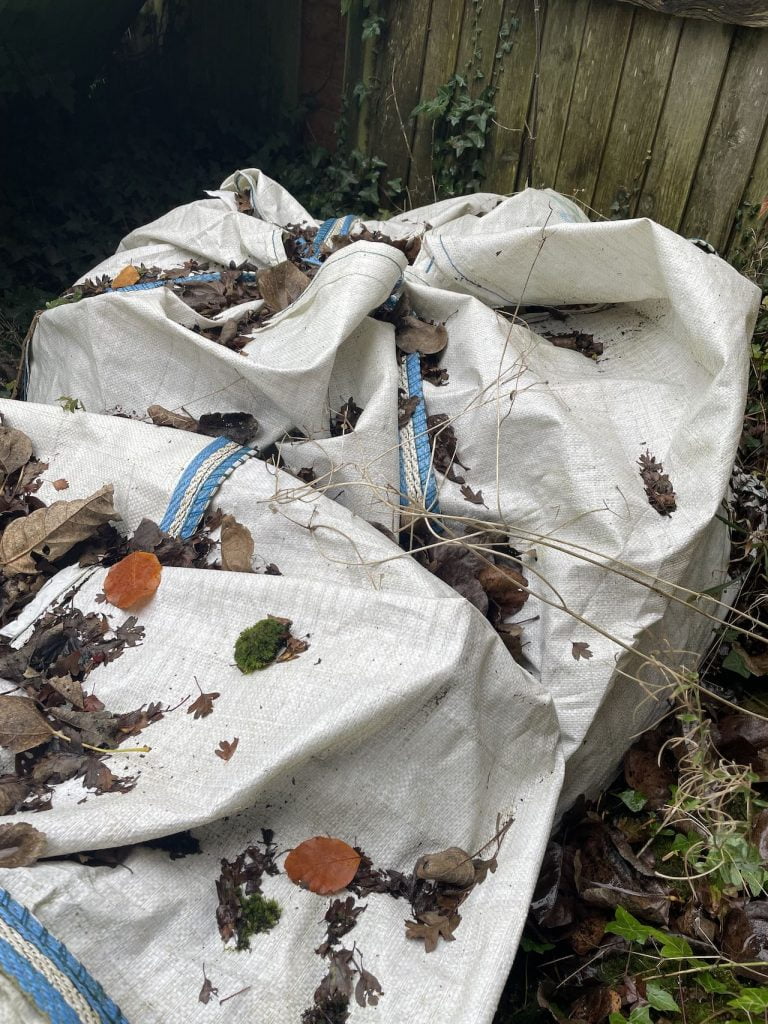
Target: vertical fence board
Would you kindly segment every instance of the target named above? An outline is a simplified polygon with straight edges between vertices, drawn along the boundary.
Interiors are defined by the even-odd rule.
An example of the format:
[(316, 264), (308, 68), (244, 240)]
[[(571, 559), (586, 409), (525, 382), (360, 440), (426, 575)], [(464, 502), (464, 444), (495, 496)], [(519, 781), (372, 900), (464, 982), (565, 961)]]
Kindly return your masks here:
[[(518, 166), (520, 161), (532, 91), (536, 51), (535, 21), (532, 0), (508, 0), (502, 15), (502, 22), (515, 19), (518, 25), (507, 39), (513, 45), (510, 53), (505, 55), (495, 100), (497, 124), (491, 130), (486, 152), (487, 186), (488, 190), (505, 194), (515, 191)], [(544, 10), (539, 19), (543, 26)]]
[(637, 207), (637, 215), (650, 217), (676, 230), (680, 225), (699, 156), (703, 147), (725, 67), (733, 31), (732, 27), (691, 20), (684, 24), (666, 99), (659, 123), (646, 176)]
[[(542, 43), (541, 68), (533, 169), (530, 176), (536, 187), (550, 187), (554, 185), (579, 57), (589, 0), (549, 0)], [(524, 160), (520, 172), (523, 179), (529, 174)]]
[(746, 186), (759, 144), (768, 111), (768, 33), (738, 27), (735, 34), (729, 62), (713, 120), (696, 174), (681, 229), (685, 235), (709, 238), (718, 249), (726, 242), (729, 229)]
[(681, 20), (639, 9), (635, 17), (616, 104), (592, 203), (598, 213), (608, 216), (612, 213), (627, 216), (634, 211), (659, 120), (682, 28)]
[(371, 103), (370, 136), (370, 148), (372, 153), (384, 155), (388, 165), (388, 176), (407, 180), (410, 161), (410, 152), (414, 129), (411, 113), (418, 102), (420, 90), (432, 0), (410, 0), (390, 6), (390, 16), (384, 28), (377, 71), (377, 92)]
[[(419, 98), (419, 102), (430, 100), (437, 94), (438, 88), (449, 80), (455, 71), (464, 9), (464, 0), (444, 0), (433, 5), (426, 47), (424, 67)], [(413, 155), (408, 182), (410, 197), (415, 204), (430, 202), (435, 199), (431, 175), (433, 121), (420, 115), (416, 120), (412, 151)]]
[(760, 147), (732, 227), (725, 256), (730, 260), (738, 255), (754, 251), (756, 239), (755, 234), (758, 229), (765, 226), (765, 217), (760, 218), (759, 209), (768, 196), (768, 128), (764, 129)]
[[(473, 94), (481, 91), (490, 82), (495, 54), (498, 46), (498, 36), (503, 5), (503, 0), (466, 0), (463, 21), (460, 36), (457, 66), (457, 71), (462, 74), (467, 74), (469, 87)], [(438, 0), (437, 7), (442, 8), (442, 3)]]
[(555, 179), (558, 190), (566, 194), (577, 194), (587, 205), (591, 205), (606, 139), (611, 121), (634, 12), (630, 7), (618, 4), (611, 0), (592, 0), (586, 24), (560, 160)]

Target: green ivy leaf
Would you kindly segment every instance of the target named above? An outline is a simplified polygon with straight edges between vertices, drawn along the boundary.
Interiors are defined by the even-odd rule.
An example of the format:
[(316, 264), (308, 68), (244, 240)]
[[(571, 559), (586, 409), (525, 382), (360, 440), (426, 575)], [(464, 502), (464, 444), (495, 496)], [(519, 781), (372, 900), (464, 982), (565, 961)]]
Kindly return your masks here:
[(661, 937), (662, 945), (660, 951), (660, 955), (666, 959), (675, 959), (689, 957), (693, 956), (693, 951), (688, 941), (680, 937), (666, 934), (656, 929), (653, 929), (654, 937), (658, 938)]
[(754, 1013), (762, 1013), (768, 1010), (768, 988), (764, 987), (755, 987), (742, 989), (741, 993), (733, 999), (729, 1000), (727, 1005), (736, 1009), (742, 1010), (749, 1014)]
[(656, 982), (648, 982), (646, 985), (646, 997), (651, 1007), (660, 1011), (675, 1012), (679, 1012), (679, 1007), (672, 995), (663, 988)]
[(695, 979), (698, 985), (705, 991), (716, 994), (721, 994), (732, 993), (732, 989), (730, 989), (726, 983), (719, 979), (710, 971), (704, 971), (700, 974), (696, 975)]
[(751, 674), (740, 655), (735, 649), (731, 650), (722, 663), (722, 667), (727, 670), (735, 673), (747, 679), (751, 678)]
[(627, 941), (643, 943), (653, 936), (654, 929), (644, 925), (620, 905), (616, 908), (614, 920), (606, 924), (605, 931), (618, 935)]
[(647, 798), (640, 793), (633, 789), (627, 789), (618, 794), (619, 797), (628, 809), (634, 812), (638, 812), (643, 809), (647, 802)]
[(636, 1006), (631, 1011), (628, 1019), (630, 1024), (653, 1024), (650, 1015), (650, 1009), (648, 1005), (645, 1005), (641, 1007)]
[(538, 942), (526, 936), (523, 936), (520, 943), (520, 947), (524, 953), (543, 953), (555, 948), (555, 944), (548, 942)]

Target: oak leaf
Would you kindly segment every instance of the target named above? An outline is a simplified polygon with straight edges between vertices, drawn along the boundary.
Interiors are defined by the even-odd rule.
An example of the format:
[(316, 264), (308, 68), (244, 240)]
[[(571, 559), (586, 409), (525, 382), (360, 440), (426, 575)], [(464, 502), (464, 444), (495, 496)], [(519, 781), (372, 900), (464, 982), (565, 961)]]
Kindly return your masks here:
[(441, 936), (445, 941), (454, 941), (455, 937), (453, 933), (461, 920), (461, 916), (455, 913), (448, 917), (436, 911), (426, 911), (419, 915), (417, 921), (406, 921), (406, 938), (424, 940), (426, 953), (434, 951)]
[(239, 738), (235, 737), (232, 741), (220, 740), (219, 743), (219, 747), (214, 751), (216, 755), (224, 761), (229, 761), (235, 752), (239, 743)]
[(287, 855), (284, 866), (286, 873), (291, 880), (318, 894), (329, 894), (337, 892), (349, 884), (355, 876), (362, 857), (355, 849), (345, 842), (336, 838), (317, 836), (301, 843)]
[(9, 524), (0, 541), (0, 564), (8, 576), (21, 573), (34, 574), (37, 570), (32, 554), (41, 556), (53, 563), (76, 544), (92, 535), (98, 527), (117, 517), (114, 509), (112, 485), (106, 485), (87, 498), (70, 501), (58, 501), (45, 508), (38, 509), (26, 517), (16, 519)]
[(138, 271), (133, 265), (129, 264), (120, 271), (112, 281), (112, 288), (117, 289), (136, 284), (140, 279), (140, 275)]
[(161, 582), (162, 566), (154, 552), (134, 551), (111, 567), (104, 581), (104, 591), (107, 601), (117, 607), (125, 609), (149, 598), (154, 594)]

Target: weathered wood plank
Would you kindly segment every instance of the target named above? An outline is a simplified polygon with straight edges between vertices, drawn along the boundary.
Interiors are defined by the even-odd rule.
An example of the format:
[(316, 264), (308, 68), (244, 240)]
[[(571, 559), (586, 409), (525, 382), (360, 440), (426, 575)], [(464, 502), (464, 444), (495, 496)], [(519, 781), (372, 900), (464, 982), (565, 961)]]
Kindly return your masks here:
[(370, 100), (370, 152), (382, 156), (387, 162), (387, 175), (391, 178), (399, 177), (407, 182), (410, 160), (410, 153), (415, 124), (410, 116), (419, 98), (432, 0), (409, 0), (409, 2), (390, 5), (390, 18), (385, 24), (380, 43), (376, 95)]
[(554, 185), (582, 42), (589, 0), (549, 0), (542, 42), (541, 72), (535, 132), (534, 165), (529, 176), (528, 153), (524, 154), (518, 177), (521, 182), (530, 177), (535, 187), (550, 187)]
[[(495, 55), (498, 45), (498, 36), (504, 0), (466, 0), (460, 36), (457, 64), (457, 71), (462, 74), (466, 74), (470, 88), (473, 93), (481, 91), (484, 87), (490, 84)], [(438, 9), (442, 11), (443, 3), (438, 0)]]
[(617, 215), (630, 216), (634, 211), (666, 93), (682, 28), (682, 21), (639, 9), (635, 16), (613, 116), (591, 205), (599, 213), (605, 216)]
[(760, 218), (759, 213), (761, 205), (768, 197), (768, 128), (766, 128), (745, 190), (735, 216), (727, 246), (722, 252), (729, 261), (735, 261), (740, 268), (744, 266), (744, 260), (752, 259), (756, 246), (756, 232), (765, 225), (765, 217)]
[(694, 181), (682, 224), (682, 234), (707, 238), (717, 249), (724, 245), (739, 202), (745, 189), (768, 115), (768, 33), (739, 28), (735, 33), (729, 61), (714, 116)]
[(665, 102), (660, 119), (645, 180), (637, 206), (637, 215), (650, 217), (677, 231), (681, 222), (699, 156), (703, 147), (728, 56), (730, 42), (734, 31), (731, 27), (690, 20), (684, 24)]
[[(503, 59), (503, 70), (500, 76), (495, 101), (497, 123), (492, 128), (486, 150), (486, 186), (488, 190), (506, 194), (514, 191), (525, 138), (525, 129), (531, 100), (536, 52), (536, 32), (534, 10), (532, 0), (508, 0), (502, 15), (502, 22), (510, 25), (512, 30), (507, 39), (513, 47)], [(545, 12), (543, 2), (539, 28), (543, 29)]]
[[(455, 72), (464, 10), (465, 0), (443, 0), (438, 4), (433, 4), (432, 13), (428, 31), (423, 74), (420, 91), (419, 103), (435, 97), (439, 87), (449, 80)], [(408, 186), (412, 202), (416, 204), (434, 201), (435, 197), (431, 171), (434, 120), (419, 116), (416, 120), (412, 149), (413, 157), (409, 173)]]
[(587, 19), (564, 138), (564, 142), (556, 176), (556, 187), (564, 194), (575, 195), (590, 206), (601, 163), (603, 151), (612, 116), (634, 12), (609, 0), (592, 0)]
[(622, 2), (634, 4), (658, 12), (671, 15), (712, 20), (758, 28), (768, 27), (768, 3), (762, 0), (696, 0), (622, 0)]

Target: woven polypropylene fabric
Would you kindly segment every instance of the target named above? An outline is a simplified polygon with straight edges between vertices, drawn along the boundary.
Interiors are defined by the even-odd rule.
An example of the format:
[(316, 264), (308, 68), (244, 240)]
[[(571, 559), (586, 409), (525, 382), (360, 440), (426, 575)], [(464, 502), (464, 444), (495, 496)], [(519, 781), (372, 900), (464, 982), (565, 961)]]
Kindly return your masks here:
[[(260, 447), (292, 430), (305, 436), (281, 443), (282, 466), (312, 469), (333, 503), (274, 468), (250, 459), (223, 484), (218, 501), (253, 531), (259, 558), (279, 565), (284, 577), (165, 572), (162, 597), (146, 609), (147, 643), (102, 671), (107, 697), (127, 703), (183, 697), (193, 668), (204, 688), (222, 691), (215, 713), (199, 724), (200, 747), (171, 717), (157, 726), (157, 754), (142, 764), (142, 785), (126, 796), (78, 802), (60, 794), (45, 823), (55, 850), (113, 844), (194, 824), (212, 852), (172, 867), (150, 852), (134, 855), (131, 880), (102, 877), (86, 935), (68, 926), (61, 891), (83, 903), (93, 875), (71, 864), (15, 871), (13, 886), (44, 903), (45, 923), (74, 944), (131, 1018), (150, 1021), (203, 1020), (183, 976), (191, 953), (174, 944), (179, 928), (196, 939), (195, 953), (236, 988), (260, 979), (230, 1020), (294, 1021), (322, 973), (313, 957), (322, 903), (308, 911), (280, 878), (274, 886), (292, 910), (244, 967), (221, 954), (211, 919), (211, 883), (219, 856), (236, 853), (259, 824), (274, 827), (284, 847), (315, 832), (353, 835), (378, 862), (408, 869), (417, 852), (454, 844), (475, 847), (491, 830), (496, 810), (519, 809), (498, 874), (462, 910), (461, 939), (429, 956), (402, 940), (402, 909), (386, 902), (365, 913), (354, 935), (387, 992), (376, 1011), (379, 1022), (482, 1024), (489, 1019), (520, 929), (554, 808), (605, 782), (633, 737), (659, 710), (635, 681), (641, 652), (693, 667), (711, 626), (691, 608), (607, 568), (615, 563), (678, 586), (705, 591), (723, 582), (727, 537), (715, 514), (725, 492), (740, 432), (758, 290), (719, 259), (647, 220), (589, 224), (572, 203), (553, 193), (530, 190), (509, 199), (485, 194), (446, 201), (369, 227), (399, 238), (422, 232), (421, 252), (411, 267), (393, 247), (362, 241), (327, 258), (302, 296), (255, 333), (241, 356), (211, 342), (192, 329), (211, 325), (165, 289), (93, 299), (43, 313), (31, 344), (30, 397), (45, 404), (71, 393), (94, 412), (161, 405), (194, 413), (240, 409), (260, 420)], [(392, 324), (370, 317), (403, 278), (407, 300), (421, 318), (447, 324), (446, 386), (423, 385), (427, 413), (448, 415), (473, 503), (457, 483), (438, 476), (439, 507), (454, 530), (467, 519), (509, 530), (535, 592), (522, 612), (527, 671), (513, 663), (482, 617), (360, 520), (396, 527), (399, 509), (398, 368)], [(123, 420), (23, 407), (7, 414), (51, 455), (52, 471), (89, 491), (112, 479), (126, 523), (163, 515), (171, 488), (204, 439)], [(291, 196), (253, 169), (235, 174), (220, 190), (133, 233), (97, 272), (113, 272), (153, 251), (167, 267), (192, 254), (225, 267), (236, 252), (264, 266), (282, 261), (280, 225), (312, 222)], [(312, 635), (311, 651), (248, 687), (230, 666), (233, 634), (265, 613), (285, 616)], [(131, 991), (95, 940), (118, 906), (117, 882), (130, 894), (118, 910), (141, 978)], [(637, 462), (646, 449), (662, 462), (677, 492), (678, 510), (663, 518), (648, 504)], [(605, 348), (598, 360), (552, 345), (547, 334), (590, 333)], [(330, 438), (330, 419), (351, 398), (363, 410), (353, 432)], [(537, 321), (534, 332), (521, 321), (526, 308), (569, 305), (584, 308)], [(229, 765), (209, 763), (214, 742), (237, 734), (241, 744)], [(250, 188), (255, 216), (238, 214), (234, 189)], [(101, 581), (95, 576), (80, 589), (78, 601), (92, 601)], [(593, 658), (574, 662), (572, 642), (589, 642)], [(603, 632), (591, 631), (558, 606), (559, 601)], [(147, 964), (165, 965), (154, 980)]]
[(0, 971), (15, 982), (19, 989), (38, 1010), (47, 1014), (52, 1024), (128, 1024), (118, 1007), (107, 997), (99, 984), (60, 941), (53, 937), (27, 909), (15, 901), (6, 890), (0, 890)]
[[(376, 1014), (384, 1022), (478, 1021), (489, 1017), (519, 936), (560, 788), (562, 767), (555, 710), (536, 682), (510, 660), (483, 616), (374, 529), (319, 493), (308, 499), (302, 484), (251, 458), (222, 483), (216, 502), (251, 530), (259, 560), (277, 563), (282, 576), (164, 568), (159, 593), (140, 613), (145, 642), (91, 673), (89, 683), (108, 707), (126, 711), (155, 699), (176, 706), (195, 684), (220, 693), (214, 713), (198, 721), (178, 711), (145, 732), (151, 754), (115, 756), (109, 763), (115, 773), (140, 773), (136, 788), (125, 794), (86, 797), (79, 781), (58, 786), (45, 822), (48, 854), (122, 845), (193, 827), (203, 853), (173, 862), (160, 850), (138, 850), (125, 861), (131, 871), (95, 869), (71, 862), (39, 862), (31, 868), (0, 872), (0, 883), (36, 914), (104, 986), (133, 1024), (298, 1021), (322, 975), (316, 948), (328, 899), (296, 889), (284, 875), (268, 879), (265, 891), (285, 908), (277, 929), (253, 941), (251, 954), (225, 952), (216, 927), (214, 882), (223, 856), (230, 859), (268, 826), (285, 849), (310, 835), (332, 833), (362, 844), (377, 863), (409, 870), (425, 844), (436, 849), (455, 843), (477, 850), (494, 831), (497, 812), (516, 816), (493, 885), (481, 885), (462, 911), (462, 939), (429, 956), (404, 938), (404, 906), (386, 897), (372, 898), (354, 937), (387, 993)], [(161, 516), (177, 471), (176, 439), (190, 462), (206, 446), (207, 438), (143, 424), (2, 401), (4, 423), (25, 431), (51, 467), (39, 495), (48, 502), (56, 493), (50, 481), (66, 474), (71, 499), (83, 496), (105, 479), (101, 452), (119, 452), (114, 468), (136, 484), (118, 489), (115, 504), (128, 523)], [(296, 660), (244, 677), (231, 662), (238, 632), (266, 614), (286, 616), (312, 646)], [(98, 611), (105, 570), (72, 568), (54, 578), (8, 631), (22, 643), (29, 625), (79, 577), (75, 604)], [(249, 985), (251, 990), (221, 1008), (197, 1003), (202, 962), (223, 996)], [(142, 465), (150, 437), (163, 441), (139, 482), (129, 468)], [(238, 750), (227, 764), (213, 754), (219, 740), (239, 738)], [(491, 966), (478, 971), (477, 950), (483, 946)], [(276, 483), (281, 494), (279, 512), (274, 505)]]

